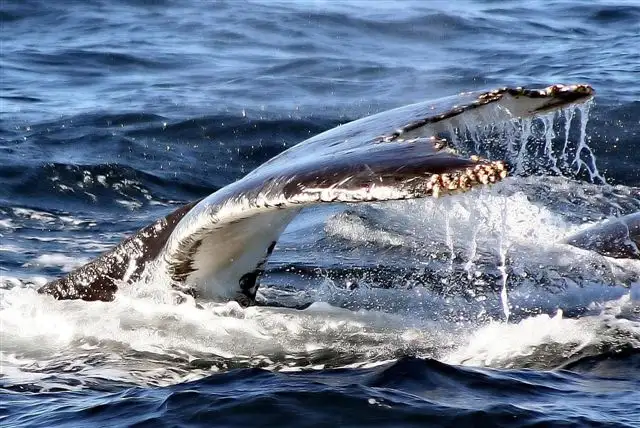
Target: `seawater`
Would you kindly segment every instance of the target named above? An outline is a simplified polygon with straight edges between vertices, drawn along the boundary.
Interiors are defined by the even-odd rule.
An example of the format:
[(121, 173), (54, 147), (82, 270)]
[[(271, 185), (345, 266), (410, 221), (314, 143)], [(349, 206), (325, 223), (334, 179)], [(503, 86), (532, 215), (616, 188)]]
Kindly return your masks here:
[[(139, 1), (4, 1), (0, 3), (0, 423), (4, 426), (463, 426), (640, 426), (640, 268), (637, 261), (616, 261), (557, 245), (558, 240), (600, 219), (640, 210), (639, 131), (640, 6), (634, 1), (375, 1)], [(360, 117), (405, 104), (462, 92), (511, 85), (531, 86), (586, 81), (598, 91), (593, 105), (485, 134), (460, 136), (461, 143), (493, 156), (507, 156), (516, 167), (515, 176), (494, 187), (445, 199), (346, 207), (324, 207), (305, 211), (286, 231), (267, 266), (262, 298), (286, 306), (312, 302), (306, 310), (202, 302), (203, 309), (174, 304), (158, 286), (123, 289), (114, 303), (56, 302), (34, 290), (109, 249), (124, 237), (188, 201), (204, 196), (239, 178), (283, 150), (315, 134)]]

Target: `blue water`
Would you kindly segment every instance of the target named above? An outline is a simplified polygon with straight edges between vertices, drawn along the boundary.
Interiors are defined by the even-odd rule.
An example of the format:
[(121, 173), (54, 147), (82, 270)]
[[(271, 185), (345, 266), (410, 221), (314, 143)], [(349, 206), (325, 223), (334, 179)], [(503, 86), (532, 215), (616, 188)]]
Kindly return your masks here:
[[(0, 423), (4, 426), (466, 426), (640, 426), (640, 267), (633, 260), (620, 264), (579, 254), (558, 254), (545, 246), (591, 221), (640, 210), (640, 5), (634, 1), (322, 1), (70, 1), (0, 1), (0, 294)], [(180, 205), (217, 190), (299, 141), (348, 121), (389, 108), (466, 91), (513, 85), (533, 86), (587, 81), (598, 93), (588, 115), (586, 139), (608, 184), (591, 183), (588, 175), (563, 176), (536, 168), (494, 190), (458, 200), (310, 210), (289, 227), (270, 261), (264, 293), (275, 302), (317, 302), (305, 311), (206, 304), (203, 310), (170, 305), (154, 291), (125, 295), (114, 303), (56, 302), (33, 289), (107, 250), (124, 237)], [(442, 214), (464, 207), (488, 225), (500, 217), (500, 203), (507, 207), (509, 229), (473, 235), (485, 263), (476, 262), (477, 276), (454, 276), (456, 262), (467, 271), (470, 238), (453, 236), (468, 224)], [(507, 252), (510, 316), (507, 322), (499, 296), (501, 278), (497, 266), (505, 235), (511, 240)]]

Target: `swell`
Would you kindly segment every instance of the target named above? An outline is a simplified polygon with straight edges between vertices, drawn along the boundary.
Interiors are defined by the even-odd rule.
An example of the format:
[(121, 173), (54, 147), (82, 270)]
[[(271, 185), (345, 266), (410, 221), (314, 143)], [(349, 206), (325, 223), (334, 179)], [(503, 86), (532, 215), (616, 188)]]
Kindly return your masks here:
[[(342, 425), (387, 426), (391, 424), (406, 426), (423, 426), (437, 420), (440, 426), (539, 426), (560, 423), (564, 426), (632, 426), (637, 417), (637, 379), (619, 380), (613, 384), (608, 376), (586, 378), (581, 375), (564, 372), (535, 372), (523, 370), (507, 370), (473, 369), (447, 365), (434, 360), (407, 357), (377, 368), (303, 371), (295, 373), (275, 373), (261, 369), (238, 369), (161, 389), (131, 388), (125, 383), (120, 387), (106, 385), (107, 392), (95, 391), (91, 392), (29, 393), (13, 394), (3, 388), (4, 404), (0, 410), (7, 423), (20, 423), (34, 426), (69, 423), (81, 418), (85, 423), (106, 424), (175, 425), (196, 424), (214, 420), (221, 425), (299, 426)], [(619, 406), (626, 406), (628, 413), (622, 416), (613, 408), (601, 408), (596, 412), (592, 411), (593, 402), (587, 399), (596, 383), (607, 387), (599, 391), (599, 400), (617, 400)], [(535, 403), (535, 409), (523, 403)]]
[(175, 120), (148, 113), (109, 113), (78, 115), (60, 120), (10, 128), (6, 122), (0, 123), (0, 135), (6, 138), (0, 149), (4, 156), (0, 163), (0, 176), (5, 184), (0, 194), (4, 204), (25, 205), (57, 209), (90, 205), (96, 208), (112, 205), (115, 200), (123, 198), (135, 204), (162, 203), (178, 200), (192, 200), (206, 195), (236, 180), (288, 147), (337, 124), (335, 119), (268, 119), (255, 121), (240, 116), (218, 115)]
[(188, 201), (215, 191), (215, 187), (173, 179), (168, 175), (163, 176), (150, 173), (124, 165), (107, 163), (90, 165), (54, 163), (35, 165), (3, 165), (0, 169), (0, 177), (3, 181), (4, 187), (0, 197), (0, 205), (7, 207), (26, 207), (53, 212), (57, 210), (65, 212), (74, 211), (78, 212), (110, 210), (140, 208), (150, 204), (165, 205), (178, 201)]

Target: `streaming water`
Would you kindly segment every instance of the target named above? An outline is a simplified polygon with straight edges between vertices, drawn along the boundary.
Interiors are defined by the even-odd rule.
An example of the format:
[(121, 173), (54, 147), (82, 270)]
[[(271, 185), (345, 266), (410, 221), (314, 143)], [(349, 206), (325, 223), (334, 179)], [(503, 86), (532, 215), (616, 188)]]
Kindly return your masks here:
[(508, 229), (508, 210), (507, 199), (503, 198), (501, 206), (500, 215), (501, 222), (500, 222), (499, 245), (500, 264), (499, 264), (498, 269), (501, 275), (501, 285), (500, 298), (505, 318), (505, 322), (509, 322), (510, 311), (507, 290), (507, 281), (508, 277), (507, 270), (507, 254), (509, 243), (507, 238), (508, 234), (507, 227)]
[[(571, 165), (576, 167), (576, 172), (580, 172), (584, 166), (590, 177), (590, 181), (594, 183), (598, 182), (602, 184), (606, 184), (606, 180), (600, 173), (596, 164), (596, 157), (587, 143), (587, 135), (586, 130), (589, 117), (589, 112), (592, 103), (586, 103), (577, 107), (580, 113), (580, 135), (575, 157)], [(587, 156), (587, 162), (582, 157), (584, 151)]]
[(453, 272), (453, 267), (456, 256), (453, 239), (453, 232), (451, 228), (451, 214), (452, 208), (451, 201), (445, 197), (442, 204), (442, 212), (444, 213), (445, 225), (445, 243), (449, 250), (449, 259), (448, 268), (450, 272)]
[[(576, 106), (567, 108), (562, 112), (555, 112), (533, 119), (527, 118), (502, 124), (498, 127), (487, 126), (465, 119), (464, 123), (467, 128), (462, 134), (458, 133), (453, 142), (470, 141), (476, 151), (490, 157), (492, 147), (505, 155), (506, 161), (512, 165), (512, 173), (517, 176), (542, 173), (563, 176), (569, 171), (573, 171), (572, 177), (577, 178), (583, 170), (587, 172), (590, 182), (606, 184), (606, 180), (597, 168), (595, 155), (588, 145), (586, 131), (592, 101)], [(571, 137), (576, 115), (580, 118), (577, 125), (579, 134), (576, 147), (572, 146)], [(572, 160), (568, 160), (570, 153), (575, 153)], [(563, 149), (556, 150), (556, 145), (561, 145)], [(492, 122), (488, 116), (487, 121)], [(486, 141), (492, 141), (491, 145)]]
[(543, 133), (545, 140), (545, 144), (544, 153), (548, 158), (551, 164), (552, 171), (559, 175), (563, 175), (558, 165), (558, 160), (554, 152), (554, 148), (553, 146), (556, 135), (554, 131), (554, 124), (559, 113), (554, 111), (552, 114), (544, 116), (540, 118), (543, 124)]
[(532, 121), (529, 119), (525, 119), (521, 121), (520, 131), (520, 135), (517, 136), (518, 144), (517, 143), (518, 149), (517, 155), (515, 159), (514, 175), (520, 175), (524, 173), (527, 166), (528, 157), (527, 154), (527, 147), (531, 134)]
[(568, 155), (567, 151), (569, 147), (570, 139), (570, 134), (571, 124), (575, 115), (575, 109), (566, 109), (563, 111), (564, 117), (564, 128), (565, 132), (564, 135), (564, 139), (562, 151), (562, 159), (565, 163), (568, 162)]
[(469, 242), (468, 259), (464, 265), (464, 269), (467, 275), (467, 279), (470, 280), (474, 277), (475, 273), (475, 260), (478, 255), (478, 250), (477, 241), (481, 226), (481, 223), (477, 221), (477, 208), (473, 203), (468, 207), (469, 211), (468, 226), (472, 231)]

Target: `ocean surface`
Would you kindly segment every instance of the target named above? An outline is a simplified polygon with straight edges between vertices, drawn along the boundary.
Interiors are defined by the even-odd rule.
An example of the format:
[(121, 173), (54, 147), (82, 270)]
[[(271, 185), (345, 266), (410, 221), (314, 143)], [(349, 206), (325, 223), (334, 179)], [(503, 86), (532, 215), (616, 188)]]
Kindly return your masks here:
[[(640, 211), (640, 5), (637, 1), (567, 0), (358, 1), (304, 0), (297, 1), (97, 0), (80, 1), (2, 0), (0, 12), (0, 426), (28, 426), (342, 426), (484, 426), (640, 427), (640, 260), (615, 260), (559, 244), (559, 240), (600, 220)], [(447, 198), (352, 206), (330, 206), (306, 210), (287, 228), (267, 266), (260, 297), (275, 304), (244, 309), (233, 303), (174, 304), (164, 283), (122, 290), (114, 302), (57, 301), (34, 290), (100, 254), (130, 234), (185, 203), (218, 190), (294, 144), (342, 123), (398, 106), (472, 90), (587, 82), (598, 92), (590, 104), (522, 124), (521, 133), (493, 143), (520, 147), (513, 176), (493, 187)], [(285, 307), (312, 303), (304, 311)], [(482, 140), (474, 148), (488, 152)]]

